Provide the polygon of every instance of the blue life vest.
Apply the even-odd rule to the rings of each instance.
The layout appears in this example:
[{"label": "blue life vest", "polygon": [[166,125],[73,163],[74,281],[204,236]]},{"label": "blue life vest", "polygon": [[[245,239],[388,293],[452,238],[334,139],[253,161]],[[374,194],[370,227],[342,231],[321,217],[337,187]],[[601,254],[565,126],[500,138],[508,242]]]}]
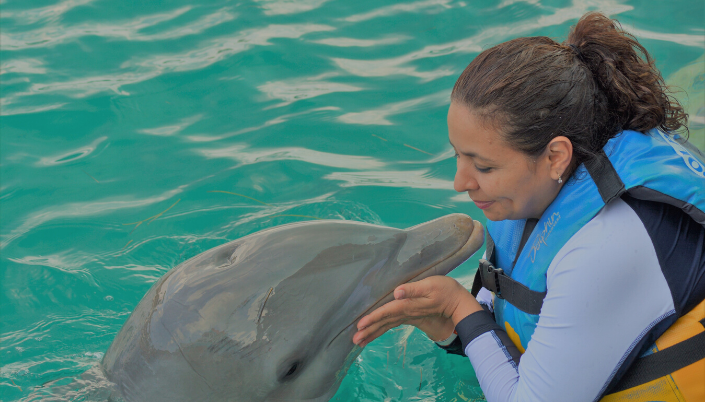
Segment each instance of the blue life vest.
[{"label": "blue life vest", "polygon": [[[705,226],[705,163],[701,153],[686,142],[679,142],[677,136],[668,135],[655,129],[645,133],[624,131],[609,141],[603,149],[602,160],[596,166],[594,161],[579,166],[541,217],[527,239],[524,230],[527,220],[487,221],[489,262],[481,262],[492,269],[499,268],[514,281],[529,288],[541,301],[546,291],[547,271],[553,259],[566,242],[601,210],[608,202],[626,193],[635,198],[666,203],[680,208],[701,225]],[[525,351],[537,325],[539,315],[525,312],[501,297],[502,288],[494,298],[494,311],[496,322],[503,327],[521,353]],[[636,396],[650,397],[645,389],[673,389],[671,375],[658,379],[662,383],[657,387],[656,381],[615,394],[607,395],[604,400],[643,400]],[[703,315],[705,304],[704,300],[690,315]],[[695,378],[705,365],[703,359],[693,371]],[[538,311],[534,302],[533,313]]]}]

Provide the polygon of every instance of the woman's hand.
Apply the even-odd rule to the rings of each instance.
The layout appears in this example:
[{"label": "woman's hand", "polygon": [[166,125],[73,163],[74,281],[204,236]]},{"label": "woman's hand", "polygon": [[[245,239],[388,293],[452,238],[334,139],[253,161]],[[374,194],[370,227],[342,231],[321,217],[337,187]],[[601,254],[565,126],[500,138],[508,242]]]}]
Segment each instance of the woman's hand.
[{"label": "woman's hand", "polygon": [[431,276],[420,281],[401,285],[394,290],[394,300],[380,307],[360,320],[357,325],[358,331],[353,338],[353,342],[363,347],[391,328],[404,324],[412,325],[423,331],[433,340],[437,341],[442,340],[450,336],[458,322],[474,312],[482,309],[470,292],[452,278],[444,276]]}]

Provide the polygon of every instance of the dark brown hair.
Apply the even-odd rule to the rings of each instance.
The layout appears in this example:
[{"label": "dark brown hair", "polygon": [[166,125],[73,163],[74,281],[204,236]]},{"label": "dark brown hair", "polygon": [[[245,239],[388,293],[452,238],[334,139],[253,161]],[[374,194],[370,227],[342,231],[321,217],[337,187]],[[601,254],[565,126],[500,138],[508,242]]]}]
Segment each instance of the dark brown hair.
[{"label": "dark brown hair", "polygon": [[610,138],[627,129],[643,132],[656,127],[669,133],[686,127],[687,115],[676,99],[672,97],[652,59],[646,50],[633,36],[622,30],[620,25],[602,14],[593,12],[584,15],[572,29],[563,45],[547,37],[530,37],[514,39],[485,50],[468,65],[455,84],[451,97],[452,101],[465,105],[484,121],[499,129],[511,146],[531,156],[536,156],[542,153],[550,141],[557,136],[568,137],[574,146],[572,167],[580,164],[600,150]]}]

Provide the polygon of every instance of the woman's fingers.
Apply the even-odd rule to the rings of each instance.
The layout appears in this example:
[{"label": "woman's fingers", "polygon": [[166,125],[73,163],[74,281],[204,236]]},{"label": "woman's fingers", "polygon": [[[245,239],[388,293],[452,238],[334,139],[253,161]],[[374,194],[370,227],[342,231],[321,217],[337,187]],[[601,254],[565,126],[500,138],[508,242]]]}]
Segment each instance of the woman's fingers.
[{"label": "woman's fingers", "polygon": [[434,277],[429,277],[417,282],[403,284],[397,287],[394,292],[394,296],[396,300],[406,299],[423,298],[428,297],[433,290],[435,283]]},{"label": "woman's fingers", "polygon": [[358,331],[353,338],[354,343],[359,344],[363,340],[368,343],[380,336],[388,330],[403,324],[412,324],[416,321],[422,320],[429,315],[413,308],[409,308],[408,305],[412,304],[410,300],[399,300],[390,302],[376,310],[361,319],[358,324]]},{"label": "woman's fingers", "polygon": [[[417,324],[423,326],[424,332],[438,332],[437,328],[432,328],[431,320],[439,320],[445,323],[455,309],[449,307],[456,304],[453,300],[457,295],[457,290],[467,291],[452,278],[440,276],[433,276],[417,282],[409,283],[398,286],[394,292],[394,300],[380,307],[361,319],[357,325],[358,331],[353,338],[353,342],[363,346],[380,336],[389,329],[405,323]],[[423,323],[428,321],[428,325]]]},{"label": "woman's fingers", "polygon": [[357,328],[361,330],[376,324],[383,324],[387,322],[403,321],[420,318],[433,314],[433,312],[425,308],[423,304],[418,302],[418,299],[404,299],[400,300],[394,300],[380,307],[361,319],[357,324]]},{"label": "woman's fingers", "polygon": [[357,332],[353,338],[353,343],[357,344],[363,347],[382,335],[389,330],[398,326],[405,322],[399,321],[388,321],[383,324],[377,325],[372,326]]}]

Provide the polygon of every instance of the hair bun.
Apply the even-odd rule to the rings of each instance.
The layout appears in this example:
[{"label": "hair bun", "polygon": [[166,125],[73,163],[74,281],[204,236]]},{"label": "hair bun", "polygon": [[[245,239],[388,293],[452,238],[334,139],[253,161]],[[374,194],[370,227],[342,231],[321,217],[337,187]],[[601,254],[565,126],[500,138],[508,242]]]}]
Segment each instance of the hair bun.
[{"label": "hair bun", "polygon": [[671,97],[660,72],[656,68],[653,60],[645,48],[630,34],[622,29],[620,24],[600,13],[592,12],[584,15],[572,29],[565,43],[571,48],[592,73],[600,90],[605,96],[608,103],[605,111],[614,116],[614,123],[608,125],[620,130],[629,129],[643,132],[657,126],[665,131],[674,131],[686,125],[687,116],[676,100]]}]

